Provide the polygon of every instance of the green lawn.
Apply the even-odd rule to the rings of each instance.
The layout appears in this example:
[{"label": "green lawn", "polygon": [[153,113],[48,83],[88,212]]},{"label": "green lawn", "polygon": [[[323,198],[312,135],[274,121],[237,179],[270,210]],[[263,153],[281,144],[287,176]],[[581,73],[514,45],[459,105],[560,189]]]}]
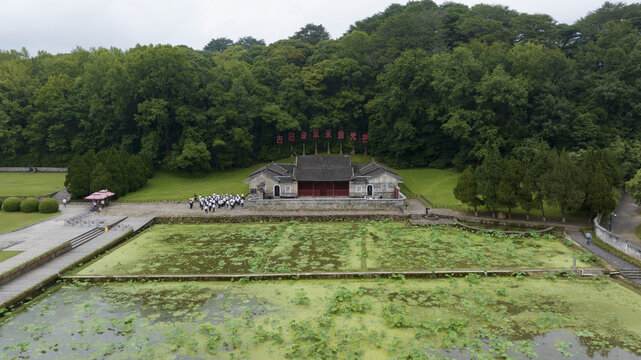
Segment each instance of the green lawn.
[{"label": "green lawn", "polygon": [[398,174],[405,180],[404,184],[409,190],[417,195],[423,195],[433,203],[437,207],[447,207],[455,205],[458,203],[453,194],[453,190],[461,173],[455,171],[438,169],[422,168],[413,168],[409,169],[397,170]]},{"label": "green lawn", "polygon": [[15,196],[44,195],[64,188],[64,184],[66,173],[8,173],[4,172],[0,174],[0,196],[5,196],[10,195]]},{"label": "green lawn", "polygon": [[[412,168],[397,171],[405,181],[403,185],[413,193],[408,195],[422,195],[432,202],[436,208],[450,208],[462,211],[468,211],[468,207],[463,204],[459,206],[459,201],[454,197],[453,190],[460,175],[460,172],[449,170],[422,168]],[[559,208],[546,204],[544,207],[546,217],[560,220],[561,212]],[[589,215],[578,211],[566,213],[566,218],[570,219],[585,218]],[[527,213],[519,207],[512,209],[512,214],[523,216]],[[540,210],[535,210],[530,213],[531,217],[540,218]],[[486,212],[490,210],[482,206],[480,206],[478,212]],[[508,214],[508,208],[499,208],[498,211]]]},{"label": "green lawn", "polygon": [[20,251],[0,251],[0,262],[1,262],[10,258],[22,252]]},{"label": "green lawn", "polygon": [[[178,173],[163,171],[157,172],[154,177],[149,180],[146,186],[139,190],[121,197],[122,201],[178,200],[185,201],[195,193],[200,194],[223,193],[248,193],[248,185],[241,182],[253,172],[268,163],[260,163],[246,168],[240,168],[223,171],[216,171],[200,177],[185,173]],[[352,158],[354,162],[366,162],[372,160],[361,155],[358,155]],[[295,162],[295,157],[279,159],[275,162]]]},{"label": "green lawn", "polygon": [[44,214],[37,212],[33,213],[11,212],[6,212],[0,209],[0,234],[7,233],[50,218],[59,214],[60,212],[55,213],[51,214]]},{"label": "green lawn", "polygon": [[119,198],[123,201],[175,200],[181,201],[185,201],[195,193],[199,194],[224,193],[248,193],[248,186],[242,182],[249,174],[262,166],[262,164],[247,168],[235,169],[224,171],[216,171],[200,177],[185,173],[176,173],[164,171],[160,171],[155,174],[142,189]]}]

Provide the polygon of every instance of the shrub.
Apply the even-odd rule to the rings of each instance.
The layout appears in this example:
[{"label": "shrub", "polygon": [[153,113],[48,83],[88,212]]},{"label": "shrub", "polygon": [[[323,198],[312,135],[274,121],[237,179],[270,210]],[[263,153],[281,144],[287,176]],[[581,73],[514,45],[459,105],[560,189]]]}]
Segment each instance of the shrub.
[{"label": "shrub", "polygon": [[16,212],[20,210],[20,203],[21,203],[20,199],[19,199],[15,197],[11,197],[6,199],[5,199],[4,203],[3,201],[2,209],[7,212]]},{"label": "shrub", "polygon": [[59,209],[59,205],[58,203],[55,199],[51,198],[44,198],[40,203],[39,208],[39,212],[42,213],[53,213],[58,211]]},{"label": "shrub", "polygon": [[30,213],[38,211],[39,205],[39,200],[35,198],[26,198],[21,202],[20,206],[20,210],[25,213]]},{"label": "shrub", "polygon": [[2,207],[2,205],[4,201],[4,198],[0,198],[0,210]]}]

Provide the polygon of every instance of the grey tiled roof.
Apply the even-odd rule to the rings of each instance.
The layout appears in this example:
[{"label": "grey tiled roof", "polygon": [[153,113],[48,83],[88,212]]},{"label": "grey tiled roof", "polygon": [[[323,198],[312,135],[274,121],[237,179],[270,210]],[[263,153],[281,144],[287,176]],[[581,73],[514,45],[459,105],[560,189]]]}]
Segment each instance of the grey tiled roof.
[{"label": "grey tiled roof", "polygon": [[352,164],[350,156],[335,156],[296,156],[296,164],[288,163],[271,163],[253,172],[245,181],[246,182],[253,177],[262,174],[278,182],[303,181],[348,181],[365,182],[384,173],[387,173],[402,182],[403,180],[397,173],[373,161],[369,163],[356,163]]},{"label": "grey tiled roof", "polygon": [[351,165],[351,161],[349,156],[297,156],[295,170],[293,176],[294,180],[301,181],[350,181],[353,177],[353,171]]}]

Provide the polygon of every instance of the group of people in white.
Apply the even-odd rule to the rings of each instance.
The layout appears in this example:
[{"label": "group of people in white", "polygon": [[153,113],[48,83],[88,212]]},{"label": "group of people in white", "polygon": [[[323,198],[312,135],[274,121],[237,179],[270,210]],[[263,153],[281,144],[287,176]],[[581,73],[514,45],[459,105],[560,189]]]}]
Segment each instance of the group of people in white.
[{"label": "group of people in white", "polygon": [[193,198],[189,200],[190,209],[192,209],[196,201],[199,207],[205,214],[214,212],[218,209],[225,209],[232,210],[236,207],[244,207],[245,198],[245,194],[219,194],[213,193],[212,195],[202,196],[195,193]]}]

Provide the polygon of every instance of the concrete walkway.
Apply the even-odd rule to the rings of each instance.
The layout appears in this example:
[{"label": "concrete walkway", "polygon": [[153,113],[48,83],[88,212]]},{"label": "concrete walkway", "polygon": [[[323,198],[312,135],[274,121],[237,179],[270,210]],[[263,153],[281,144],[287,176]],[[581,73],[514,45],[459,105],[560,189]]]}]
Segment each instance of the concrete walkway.
[{"label": "concrete walkway", "polygon": [[[126,232],[111,230],[84,244],[67,252],[56,258],[0,286],[0,308],[19,300],[24,294],[40,288],[58,277],[60,273],[75,263],[88,260],[89,256],[107,247]],[[42,229],[32,229],[32,233],[26,233],[31,239],[42,234],[43,229],[49,229],[51,236],[60,244],[71,239],[74,234],[87,232],[92,228],[75,228],[73,231],[64,227],[64,221],[59,220],[51,224],[43,224]],[[148,223],[154,217],[136,217],[126,219],[124,223],[136,230]],[[38,247],[34,245],[28,250],[30,254],[35,254]],[[39,254],[50,249],[43,246]]]},{"label": "concrete walkway", "polygon": [[0,235],[0,249],[8,251],[21,251],[23,252],[0,263],[0,274],[4,273],[36,257],[89,230],[89,228],[65,226],[67,220],[88,212],[89,207],[85,205],[70,205],[60,209],[62,214],[47,220],[16,231]]},{"label": "concrete walkway", "polygon": [[[578,228],[566,228],[566,233],[571,239],[573,241],[581,246],[587,251],[597,256],[615,268],[620,271],[631,270],[641,270],[636,266],[617,256],[605,250],[594,244],[588,245],[584,233]],[[641,280],[631,280],[640,285],[641,285]]]},{"label": "concrete walkway", "polygon": [[247,208],[237,207],[233,210],[229,209],[218,209],[213,213],[206,214],[195,205],[193,209],[189,209],[188,203],[179,203],[167,202],[169,203],[112,204],[101,211],[102,216],[127,216],[131,217],[140,216],[183,216],[206,217],[237,216],[244,216],[248,215],[265,216],[273,215],[284,216],[330,216],[353,215],[383,215],[396,216],[403,214],[395,209],[385,210],[363,211],[348,210],[340,211],[256,211]]},{"label": "concrete walkway", "polygon": [[[636,231],[637,227],[641,224],[641,208],[635,203],[633,198],[629,194],[624,193],[620,202],[614,211],[616,215],[612,217],[612,232],[629,240],[637,245],[641,246],[641,239],[637,238]],[[604,218],[607,223],[608,220],[604,214]]]}]

